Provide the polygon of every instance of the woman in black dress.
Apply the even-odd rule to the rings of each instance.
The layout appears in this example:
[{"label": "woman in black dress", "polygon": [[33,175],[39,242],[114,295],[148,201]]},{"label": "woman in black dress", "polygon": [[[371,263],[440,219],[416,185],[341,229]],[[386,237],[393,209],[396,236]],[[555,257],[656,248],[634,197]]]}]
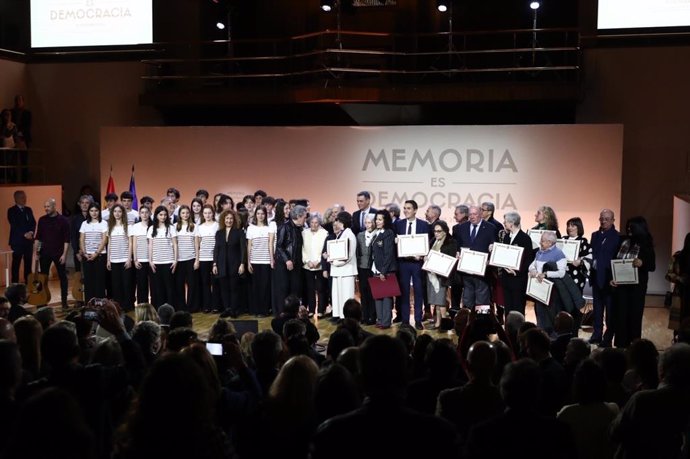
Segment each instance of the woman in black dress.
[{"label": "woman in black dress", "polygon": [[230,209],[222,212],[219,219],[219,229],[216,234],[213,261],[213,274],[219,278],[220,282],[221,298],[224,310],[220,316],[237,318],[239,309],[239,284],[240,276],[244,274],[246,254],[246,237],[241,227],[241,222],[236,212]]}]

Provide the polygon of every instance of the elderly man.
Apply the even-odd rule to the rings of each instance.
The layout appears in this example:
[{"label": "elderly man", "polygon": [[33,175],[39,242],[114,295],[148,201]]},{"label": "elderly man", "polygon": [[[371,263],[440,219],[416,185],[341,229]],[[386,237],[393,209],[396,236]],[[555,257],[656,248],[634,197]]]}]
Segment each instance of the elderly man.
[{"label": "elderly man", "polygon": [[55,265],[60,281],[62,307],[67,309],[67,305],[68,284],[65,264],[70,241],[69,222],[67,218],[57,212],[55,199],[51,198],[44,203],[45,215],[39,219],[36,234],[34,249],[35,253],[39,260],[40,268],[40,272],[49,274],[51,264]]},{"label": "elderly man", "polygon": [[[542,234],[540,242],[540,249],[537,253],[534,260],[529,267],[529,277],[535,278],[539,283],[546,279],[559,279],[564,277],[566,273],[567,261],[566,257],[562,251],[556,246],[557,237],[554,232],[546,232]],[[555,311],[550,306],[537,301],[535,303],[535,311],[537,318],[537,325],[545,331],[550,337],[554,332],[554,322],[555,314],[559,311]],[[551,303],[554,303],[553,295],[557,294],[556,289],[552,289],[552,294]]]},{"label": "elderly man", "polygon": [[[613,295],[612,288],[609,283],[612,278],[610,263],[617,253],[620,240],[620,236],[614,225],[615,219],[614,212],[609,209],[602,209],[599,219],[600,225],[599,230],[593,233],[591,238],[592,258],[592,267],[590,271],[590,285],[592,286],[594,317],[594,329],[589,342],[594,345],[602,342],[611,343],[613,336],[612,324],[610,321]],[[606,336],[603,335],[604,317],[604,311],[606,311]]]},{"label": "elderly man", "polygon": [[496,229],[497,235],[502,230],[504,230],[504,226],[494,217],[495,207],[494,203],[490,202],[483,202],[481,205],[482,217],[484,220],[492,224]]},{"label": "elderly man", "polygon": [[297,205],[291,209],[288,220],[278,228],[276,239],[276,246],[274,258],[274,281],[273,314],[278,317],[282,312],[285,299],[288,295],[294,295],[299,298],[302,294],[301,280],[302,276],[302,256],[303,240],[302,233],[307,214],[305,206]]},{"label": "elderly man", "polygon": [[[470,206],[468,214],[468,221],[459,226],[457,233],[452,234],[458,243],[458,249],[467,248],[474,251],[489,253],[489,246],[495,242],[497,233],[495,227],[481,218],[481,209],[476,206]],[[487,305],[491,303],[491,298],[490,289],[487,278],[483,275],[463,274],[464,288],[462,297],[464,307],[468,308],[472,308],[476,305]]]},{"label": "elderly man", "polygon": [[22,260],[24,264],[24,279],[25,283],[32,268],[31,264],[33,240],[36,222],[31,208],[26,205],[27,197],[25,192],[21,190],[16,190],[14,194],[15,205],[9,208],[7,212],[7,217],[10,227],[9,244],[12,250],[11,281],[13,284],[19,282],[19,270]]},{"label": "elderly man", "polygon": [[500,279],[504,294],[504,305],[506,315],[513,311],[518,311],[523,315],[525,314],[526,290],[528,279],[528,269],[534,258],[531,239],[521,228],[521,216],[516,212],[509,212],[504,215],[504,221],[506,233],[500,243],[521,247],[523,251],[519,270],[505,269],[499,273]]},{"label": "elderly man", "polygon": [[[451,310],[459,310],[462,297],[463,285],[462,276],[455,276],[451,282]],[[454,212],[454,218],[456,223],[452,228],[452,235],[454,236],[459,233],[460,226],[468,220],[469,209],[467,205],[461,205],[456,205]]]}]

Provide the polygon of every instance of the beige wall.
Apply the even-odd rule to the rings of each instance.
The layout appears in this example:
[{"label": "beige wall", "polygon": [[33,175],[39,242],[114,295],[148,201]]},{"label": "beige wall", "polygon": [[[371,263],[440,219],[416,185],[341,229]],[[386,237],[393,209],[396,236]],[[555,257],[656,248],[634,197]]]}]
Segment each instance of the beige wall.
[{"label": "beige wall", "polygon": [[0,109],[5,108],[11,108],[14,103],[14,96],[18,94],[26,94],[26,79],[27,68],[25,64],[17,62],[4,60],[0,60]]}]

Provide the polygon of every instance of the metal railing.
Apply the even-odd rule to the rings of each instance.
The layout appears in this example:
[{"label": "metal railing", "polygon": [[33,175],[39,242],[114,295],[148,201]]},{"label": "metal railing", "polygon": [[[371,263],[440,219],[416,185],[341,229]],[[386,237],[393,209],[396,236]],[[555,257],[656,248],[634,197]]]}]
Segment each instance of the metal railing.
[{"label": "metal railing", "polygon": [[149,83],[150,89],[185,81],[199,86],[223,84],[259,84],[263,81],[278,82],[295,82],[324,79],[352,80],[364,78],[403,82],[417,82],[432,78],[461,78],[479,74],[501,74],[503,78],[515,78],[518,74],[533,77],[573,80],[578,77],[581,59],[580,36],[576,29],[516,29],[512,30],[419,34],[375,33],[331,30],[274,40],[222,40],[194,43],[158,43],[159,57],[142,61],[146,66],[146,73],[142,78]]}]

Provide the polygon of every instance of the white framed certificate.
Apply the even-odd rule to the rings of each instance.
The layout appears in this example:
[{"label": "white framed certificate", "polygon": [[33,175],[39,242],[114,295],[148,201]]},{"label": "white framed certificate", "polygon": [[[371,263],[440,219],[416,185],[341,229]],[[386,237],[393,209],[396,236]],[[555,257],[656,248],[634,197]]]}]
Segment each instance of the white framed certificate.
[{"label": "white framed certificate", "polygon": [[575,260],[579,258],[580,246],[581,241],[573,239],[558,239],[556,244],[559,249],[563,252],[566,257],[567,262],[571,263]]},{"label": "white framed certificate", "polygon": [[613,281],[618,284],[639,284],[638,272],[638,268],[634,267],[632,259],[624,259],[622,260],[611,260],[611,266],[613,278]]},{"label": "white framed certificate", "polygon": [[489,262],[489,265],[494,266],[511,269],[519,272],[524,249],[523,247],[500,243],[494,243]]},{"label": "white framed certificate", "polygon": [[484,252],[480,252],[468,249],[469,248],[462,248],[460,252],[460,259],[458,263],[457,270],[465,273],[484,276],[488,260],[488,254]]},{"label": "white framed certificate", "polygon": [[526,294],[540,302],[549,306],[551,294],[553,286],[553,282],[545,278],[540,283],[537,278],[529,277],[528,282]]},{"label": "white framed certificate", "polygon": [[552,230],[543,230],[531,229],[526,232],[530,236],[531,240],[532,238],[533,248],[537,249],[540,248],[540,243],[542,234],[548,232],[550,232],[556,234],[556,232]]},{"label": "white framed certificate", "polygon": [[458,259],[456,258],[432,249],[429,253],[422,267],[422,269],[442,276],[448,278],[451,274]]},{"label": "white framed certificate", "polygon": [[425,234],[402,235],[397,236],[398,242],[397,249],[398,253],[398,257],[424,257],[429,251],[429,243],[428,234],[424,233]]},{"label": "white framed certificate", "polygon": [[349,259],[349,253],[348,238],[343,238],[341,239],[336,239],[327,241],[327,252],[329,261],[343,261]]}]

